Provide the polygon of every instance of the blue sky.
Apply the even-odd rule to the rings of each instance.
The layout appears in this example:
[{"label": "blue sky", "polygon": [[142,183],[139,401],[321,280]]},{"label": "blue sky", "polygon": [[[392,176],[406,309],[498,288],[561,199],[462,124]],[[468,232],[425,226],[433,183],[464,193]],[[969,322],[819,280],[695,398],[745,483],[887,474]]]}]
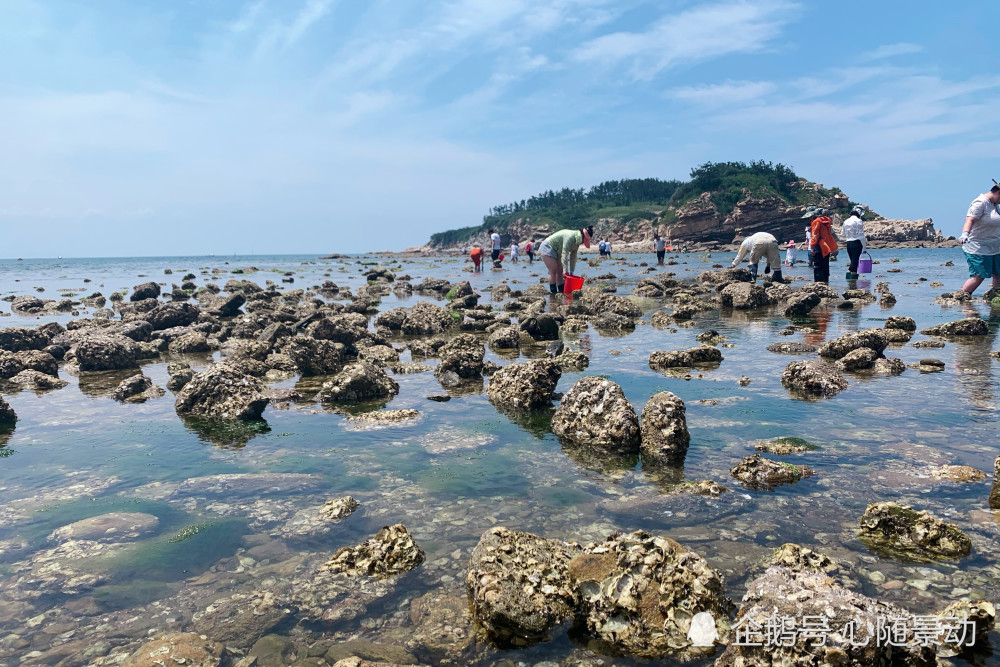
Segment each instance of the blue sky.
[{"label": "blue sky", "polygon": [[791,165],[803,177],[840,188],[888,217],[931,218],[947,233],[958,234],[968,203],[1000,176],[1000,50],[995,18],[985,2],[796,2],[781,0],[700,2],[619,0],[94,0],[90,2],[5,0],[0,8],[0,223],[6,256],[92,256],[233,253],[353,252],[419,245],[434,231],[476,224],[492,205],[565,186],[582,187],[621,177],[686,178],[691,167],[707,161],[766,159]]}]

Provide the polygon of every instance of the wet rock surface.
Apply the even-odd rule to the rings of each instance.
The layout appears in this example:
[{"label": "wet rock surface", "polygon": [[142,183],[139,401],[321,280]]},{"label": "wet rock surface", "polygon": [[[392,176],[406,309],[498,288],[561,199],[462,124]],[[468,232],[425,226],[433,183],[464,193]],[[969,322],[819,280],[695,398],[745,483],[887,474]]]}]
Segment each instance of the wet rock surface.
[{"label": "wet rock surface", "polygon": [[353,403],[390,398],[399,392],[399,384],[387,375],[382,369],[368,362],[361,361],[347,365],[334,379],[324,383],[319,393],[321,400],[340,403]]},{"label": "wet rock surface", "polygon": [[668,538],[654,536],[643,531],[612,536],[603,542],[588,544],[583,553],[570,560],[568,570],[570,582],[579,590],[587,630],[620,651],[648,658],[657,658],[677,653],[687,658],[713,653],[714,647],[695,647],[688,636],[695,614],[705,611],[715,617],[715,632],[721,643],[727,641],[729,632],[728,614],[733,604],[724,596],[722,577],[700,556]]},{"label": "wet rock surface", "polygon": [[832,359],[840,359],[852,352],[863,348],[871,350],[876,356],[880,356],[888,344],[887,338],[884,329],[869,329],[844,335],[825,344],[818,351],[820,356]]},{"label": "wet rock surface", "polygon": [[178,393],[174,408],[180,414],[222,419],[254,420],[260,418],[270,400],[265,396],[263,383],[256,378],[246,374],[236,367],[228,363],[218,363],[199,373],[194,374]]},{"label": "wet rock surface", "polygon": [[868,506],[860,520],[859,536],[868,547],[878,553],[894,557],[916,560],[953,559],[969,555],[972,541],[956,526],[947,523],[925,511],[920,511],[892,502],[878,502]]},{"label": "wet rock surface", "polygon": [[112,394],[112,399],[122,402],[142,402],[151,398],[155,398],[165,395],[164,389],[154,386],[151,379],[140,374],[137,374],[125,379],[117,386]]},{"label": "wet rock surface", "polygon": [[921,330],[920,333],[924,335],[935,336],[979,336],[986,335],[990,332],[987,323],[979,317],[972,317],[946,323],[927,328]]},{"label": "wet rock surface", "polygon": [[802,479],[814,475],[813,470],[807,466],[773,461],[754,454],[744,459],[730,471],[731,475],[749,489],[769,491],[780,485],[796,483]]},{"label": "wet rock surface", "polygon": [[621,451],[638,451],[640,440],[639,420],[620,386],[610,380],[594,377],[585,377],[580,380],[567,392],[552,418],[552,430],[558,437],[577,444]]},{"label": "wet rock surface", "polygon": [[544,640],[555,626],[571,618],[580,599],[569,583],[568,572],[570,560],[582,551],[578,544],[547,539],[499,526],[484,533],[472,553],[465,581],[474,618],[486,637],[500,644],[523,646]]},{"label": "wet rock surface", "polygon": [[643,458],[661,462],[682,463],[686,454],[690,441],[686,415],[686,407],[681,398],[670,392],[659,392],[649,399],[642,411],[640,428],[641,434],[641,451]]},{"label": "wet rock surface", "polygon": [[787,388],[809,397],[832,397],[847,388],[848,383],[837,371],[835,367],[827,363],[815,361],[806,361],[804,362],[790,362],[782,374],[781,382]]},{"label": "wet rock surface", "polygon": [[723,361],[723,355],[716,347],[703,346],[686,350],[670,351],[655,351],[649,355],[649,367],[655,370],[674,368],[687,368],[699,366],[716,366]]},{"label": "wet rock surface", "polygon": [[487,390],[487,395],[490,401],[500,409],[527,410],[536,410],[551,406],[552,396],[562,373],[560,365],[554,361],[545,359],[523,363],[511,364],[502,368],[492,375]]},{"label": "wet rock surface", "polygon": [[354,547],[343,547],[322,566],[321,570],[352,575],[363,575],[380,579],[385,579],[412,570],[424,561],[424,553],[417,545],[411,535],[403,525],[397,524],[382,529],[372,538]]}]

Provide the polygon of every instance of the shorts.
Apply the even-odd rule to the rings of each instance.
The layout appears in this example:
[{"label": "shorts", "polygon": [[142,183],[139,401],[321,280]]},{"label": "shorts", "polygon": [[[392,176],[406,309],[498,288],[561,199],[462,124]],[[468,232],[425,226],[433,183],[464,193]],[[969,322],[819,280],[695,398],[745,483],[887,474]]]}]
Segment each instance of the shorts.
[{"label": "shorts", "polygon": [[491,259],[496,262],[499,258],[501,252],[500,249],[493,249],[491,253]]},{"label": "shorts", "polygon": [[966,257],[970,273],[970,277],[989,278],[993,275],[1000,275],[1000,254],[988,255],[984,255],[974,254],[966,252]]},{"label": "shorts", "polygon": [[538,254],[542,256],[547,256],[558,260],[559,258],[554,250],[551,245],[546,242],[542,242],[538,248]]},{"label": "shorts", "polygon": [[665,250],[661,251],[656,251],[656,256],[658,261],[661,262],[664,260],[665,256]]}]

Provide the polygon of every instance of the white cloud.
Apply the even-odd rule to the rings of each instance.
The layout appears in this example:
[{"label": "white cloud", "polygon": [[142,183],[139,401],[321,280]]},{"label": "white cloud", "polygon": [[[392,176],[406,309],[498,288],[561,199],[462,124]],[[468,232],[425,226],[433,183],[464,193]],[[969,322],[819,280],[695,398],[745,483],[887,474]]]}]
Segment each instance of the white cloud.
[{"label": "white cloud", "polygon": [[761,2],[740,1],[697,7],[660,19],[646,32],[621,32],[600,36],[581,45],[574,54],[575,60],[612,66],[626,60],[630,65],[630,74],[637,80],[649,80],[662,71],[682,63],[696,62],[734,53],[758,52],[767,47],[780,33],[782,28],[798,14],[799,4],[779,0],[768,0]]},{"label": "white cloud", "polygon": [[921,52],[924,48],[920,45],[911,43],[896,43],[898,44],[883,45],[871,51],[866,52],[860,55],[859,60],[865,62],[878,60]]},{"label": "white cloud", "polygon": [[242,7],[239,17],[228,26],[230,31],[236,33],[244,32],[252,28],[255,24],[256,20],[264,6],[266,0],[252,0]]},{"label": "white cloud", "polygon": [[775,83],[767,81],[728,81],[720,84],[708,84],[678,88],[670,92],[670,96],[684,101],[707,106],[722,106],[735,103],[744,103],[764,97],[774,92],[777,88]]}]

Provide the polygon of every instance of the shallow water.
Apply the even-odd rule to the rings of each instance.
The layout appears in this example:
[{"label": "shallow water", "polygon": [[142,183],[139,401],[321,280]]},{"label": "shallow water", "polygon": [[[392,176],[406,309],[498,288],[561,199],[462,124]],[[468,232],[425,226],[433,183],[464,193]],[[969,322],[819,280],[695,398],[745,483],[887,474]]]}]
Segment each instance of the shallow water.
[{"label": "shallow water", "polygon": [[[877,277],[859,281],[859,288],[886,280],[899,301],[889,310],[874,303],[857,311],[817,310],[792,337],[777,334],[789,324],[780,313],[708,312],[676,331],[650,327],[654,302],[633,334],[610,338],[592,329],[563,339],[591,356],[586,373],[564,373],[557,391],[565,391],[583,375],[603,375],[619,383],[637,411],[658,391],[669,390],[685,399],[692,443],[682,471],[650,468],[633,459],[596,457],[559,445],[544,417],[516,422],[496,410],[481,391],[458,393],[446,404],[424,398],[443,391],[431,372],[395,376],[401,391],[387,406],[421,410],[417,423],[360,431],[341,415],[312,402],[265,410],[266,427],[247,433],[222,433],[176,417],[173,394],[141,404],[116,404],[106,384],[61,373],[70,386],[43,394],[3,392],[20,418],[0,457],[0,566],[6,592],[0,604],[0,658],[17,665],[24,655],[46,665],[53,646],[82,640],[112,654],[156,631],[186,629],[192,613],[231,591],[249,591],[283,559],[306,553],[330,554],[374,534],[383,524],[404,523],[427,554],[426,563],[404,579],[403,589],[360,619],[326,631],[315,628],[279,628],[321,643],[357,637],[398,644],[410,629],[410,601],[426,593],[464,597],[465,565],[480,535],[494,524],[580,542],[601,539],[614,530],[644,529],[669,535],[707,558],[726,578],[728,593],[738,603],[747,581],[760,573],[759,561],[786,541],[811,546],[853,566],[851,577],[865,593],[926,614],[964,597],[1000,598],[999,522],[987,507],[990,480],[965,484],[929,480],[916,473],[927,464],[964,464],[989,472],[997,452],[997,370],[990,356],[1000,318],[985,302],[949,309],[932,303],[938,294],[959,288],[966,272],[961,249],[875,251]],[[31,293],[47,298],[124,290],[147,280],[177,284],[188,271],[220,285],[230,278],[280,282],[283,272],[294,272],[293,288],[307,288],[328,279],[342,286],[360,287],[365,258],[256,257],[0,261],[0,295]],[[880,327],[889,314],[915,317],[919,329],[962,317],[974,310],[989,320],[991,334],[973,342],[950,342],[942,350],[893,345],[885,353],[911,363],[930,356],[946,362],[945,372],[925,374],[910,368],[900,377],[849,377],[849,389],[828,401],[797,401],[780,385],[780,372],[795,356],[773,354],[763,348],[774,341],[822,342],[857,329]],[[47,535],[68,522],[116,511],[146,512],[160,519],[156,531],[116,553],[82,560],[80,570],[100,575],[97,584],[78,592],[17,584],[33,558],[54,546]],[[855,536],[857,521],[869,502],[889,499],[924,509],[959,525],[973,539],[973,555],[958,562],[911,564],[874,556]],[[759,439],[790,435],[804,438],[822,449],[782,459],[810,465],[816,475],[772,492],[743,490],[728,473]],[[380,261],[400,274],[470,281],[478,291],[504,279],[516,290],[538,282],[543,265],[522,263],[473,275],[455,258]],[[222,473],[309,473],[322,479],[307,488],[246,488],[223,497],[196,493],[165,496],[151,485]],[[347,493],[359,499],[362,508],[325,537],[285,544],[271,534],[292,512]],[[607,504],[624,496],[654,497],[682,480],[715,479],[747,497],[735,508],[700,499],[631,514],[611,512]],[[694,347],[696,335],[711,328],[727,337],[718,369],[671,375],[649,370],[649,352]],[[551,642],[508,653],[476,646],[468,659],[484,665],[507,659],[526,664],[594,655],[563,630]],[[649,257],[630,256],[585,269],[591,275],[616,272],[619,295],[628,295]],[[682,279],[731,260],[732,254],[680,255],[676,266],[660,267]],[[69,314],[36,318],[14,315],[0,319],[0,326],[28,326],[72,319]],[[165,359],[141,367],[157,386],[167,382]],[[433,298],[389,295],[382,299],[382,310]],[[832,287],[846,289],[842,263],[834,265]],[[188,358],[197,371],[212,361],[205,356]],[[800,265],[785,277],[808,277],[810,270]],[[250,266],[260,271],[230,276],[228,270]],[[639,664],[627,659],[607,658],[605,664]],[[991,655],[980,664],[1000,665]]]}]

